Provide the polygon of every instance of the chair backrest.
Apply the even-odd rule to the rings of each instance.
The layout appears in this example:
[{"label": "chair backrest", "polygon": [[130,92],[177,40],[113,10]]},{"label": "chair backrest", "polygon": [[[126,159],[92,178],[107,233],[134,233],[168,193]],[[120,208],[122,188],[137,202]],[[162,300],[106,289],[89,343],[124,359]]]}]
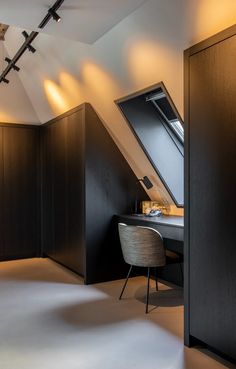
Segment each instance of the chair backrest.
[{"label": "chair backrest", "polygon": [[123,254],[124,259],[128,264],[143,267],[152,267],[163,266],[166,264],[166,260],[165,251],[161,234],[157,230],[147,227],[135,226],[127,225],[123,223],[119,223],[118,226],[121,246]]}]

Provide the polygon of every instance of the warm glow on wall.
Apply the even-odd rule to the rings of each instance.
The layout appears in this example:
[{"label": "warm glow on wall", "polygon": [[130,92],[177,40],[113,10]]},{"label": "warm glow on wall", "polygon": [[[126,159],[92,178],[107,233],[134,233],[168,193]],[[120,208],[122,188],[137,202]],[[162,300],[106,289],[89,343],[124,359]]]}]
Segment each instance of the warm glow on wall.
[{"label": "warm glow on wall", "polygon": [[[154,41],[143,39],[136,40],[129,44],[127,55],[127,59],[129,75],[132,80],[133,87],[135,85],[135,90],[139,90],[157,83],[163,81],[167,87],[181,116],[183,116],[182,81],[183,79],[182,51],[177,52],[173,48]],[[178,75],[176,72],[178,69]]]},{"label": "warm glow on wall", "polygon": [[11,115],[1,110],[0,111],[0,122],[3,123],[12,123],[18,120],[16,119],[18,118],[15,118]]},{"label": "warm glow on wall", "polygon": [[135,42],[130,46],[128,54],[128,60],[129,74],[135,84],[140,86],[157,83],[161,78],[163,67],[162,63],[163,57],[166,61],[165,53],[166,54],[165,48],[162,49],[158,44],[149,40],[140,40]]},{"label": "warm glow on wall", "polygon": [[95,101],[102,101],[107,103],[107,96],[109,96],[109,100],[112,99],[112,100],[116,99],[119,95],[120,91],[118,83],[109,73],[109,72],[103,69],[98,65],[91,62],[87,62],[83,64],[81,71],[84,85],[88,96],[92,96]]},{"label": "warm glow on wall", "polygon": [[72,107],[79,105],[85,102],[86,100],[85,96],[84,95],[83,88],[82,84],[79,83],[77,79],[67,72],[66,71],[62,71],[59,76],[60,84],[63,91],[67,98],[67,99]]},{"label": "warm glow on wall", "polygon": [[47,98],[51,108],[56,115],[61,114],[65,112],[70,109],[70,105],[68,101],[67,97],[62,87],[61,87],[54,82],[50,80],[45,80],[44,83],[44,87]]},{"label": "warm glow on wall", "polygon": [[191,12],[194,16],[191,33],[193,34],[192,43],[193,44],[213,35],[227,28],[236,23],[236,0],[223,0],[225,1],[217,0],[196,0],[189,4],[191,8]]},{"label": "warm glow on wall", "polygon": [[132,79],[136,86],[140,86],[157,83],[160,79],[158,76],[161,67],[160,63],[162,54],[160,49],[158,48],[156,44],[150,41],[142,40],[137,41],[132,45],[130,45],[128,56],[128,63],[129,73]]}]

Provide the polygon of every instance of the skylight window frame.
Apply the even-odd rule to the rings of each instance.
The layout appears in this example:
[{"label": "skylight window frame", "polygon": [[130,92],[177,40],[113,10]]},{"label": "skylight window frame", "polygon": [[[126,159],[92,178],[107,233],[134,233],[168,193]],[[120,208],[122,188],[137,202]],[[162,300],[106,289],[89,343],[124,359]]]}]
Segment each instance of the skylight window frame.
[{"label": "skylight window frame", "polygon": [[[160,92],[147,97],[146,99],[147,103],[149,101],[153,103],[153,104],[161,115],[165,122],[171,130],[175,136],[183,146],[184,144],[184,129],[182,120],[180,119],[176,113],[176,109],[173,109],[173,106],[171,106],[176,115],[176,119],[174,119],[170,120],[163,111],[158,104],[157,101],[158,100],[162,98],[166,98],[169,104],[171,105],[169,96],[167,96],[165,92]],[[183,135],[181,135],[177,129],[176,130],[172,123],[174,120],[174,122],[178,121],[181,125],[183,129]]]}]

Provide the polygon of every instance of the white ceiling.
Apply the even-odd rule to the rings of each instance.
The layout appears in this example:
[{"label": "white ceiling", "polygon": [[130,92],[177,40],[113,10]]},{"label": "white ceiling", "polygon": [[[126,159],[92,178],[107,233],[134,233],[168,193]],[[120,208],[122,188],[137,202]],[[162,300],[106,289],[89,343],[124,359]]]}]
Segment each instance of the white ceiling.
[{"label": "white ceiling", "polygon": [[[89,44],[93,43],[122,20],[148,0],[65,0],[58,12],[63,20],[58,24],[52,19],[41,32],[53,35],[67,38]],[[0,0],[0,23],[8,24],[17,27],[33,30],[37,30],[37,27],[47,13],[47,11],[55,2],[55,0]]]}]

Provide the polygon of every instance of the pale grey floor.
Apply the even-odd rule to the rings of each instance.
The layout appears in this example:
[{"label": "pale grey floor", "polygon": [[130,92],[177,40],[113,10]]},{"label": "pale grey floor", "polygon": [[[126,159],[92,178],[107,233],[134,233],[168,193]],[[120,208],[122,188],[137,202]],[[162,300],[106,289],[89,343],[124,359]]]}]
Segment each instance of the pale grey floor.
[{"label": "pale grey floor", "polygon": [[183,320],[182,291],[177,289],[173,290],[164,285],[160,285],[160,292],[155,293],[154,284],[151,293],[152,310],[147,316],[144,312],[145,290],[145,278],[141,277],[132,278],[128,286],[124,300],[118,301],[118,297],[123,281],[110,282],[91,286],[84,286],[81,279],[48,259],[34,259],[0,263],[0,369],[142,369],[146,368],[151,369],[211,369],[234,368],[215,356],[195,349],[188,349],[183,347]]}]

